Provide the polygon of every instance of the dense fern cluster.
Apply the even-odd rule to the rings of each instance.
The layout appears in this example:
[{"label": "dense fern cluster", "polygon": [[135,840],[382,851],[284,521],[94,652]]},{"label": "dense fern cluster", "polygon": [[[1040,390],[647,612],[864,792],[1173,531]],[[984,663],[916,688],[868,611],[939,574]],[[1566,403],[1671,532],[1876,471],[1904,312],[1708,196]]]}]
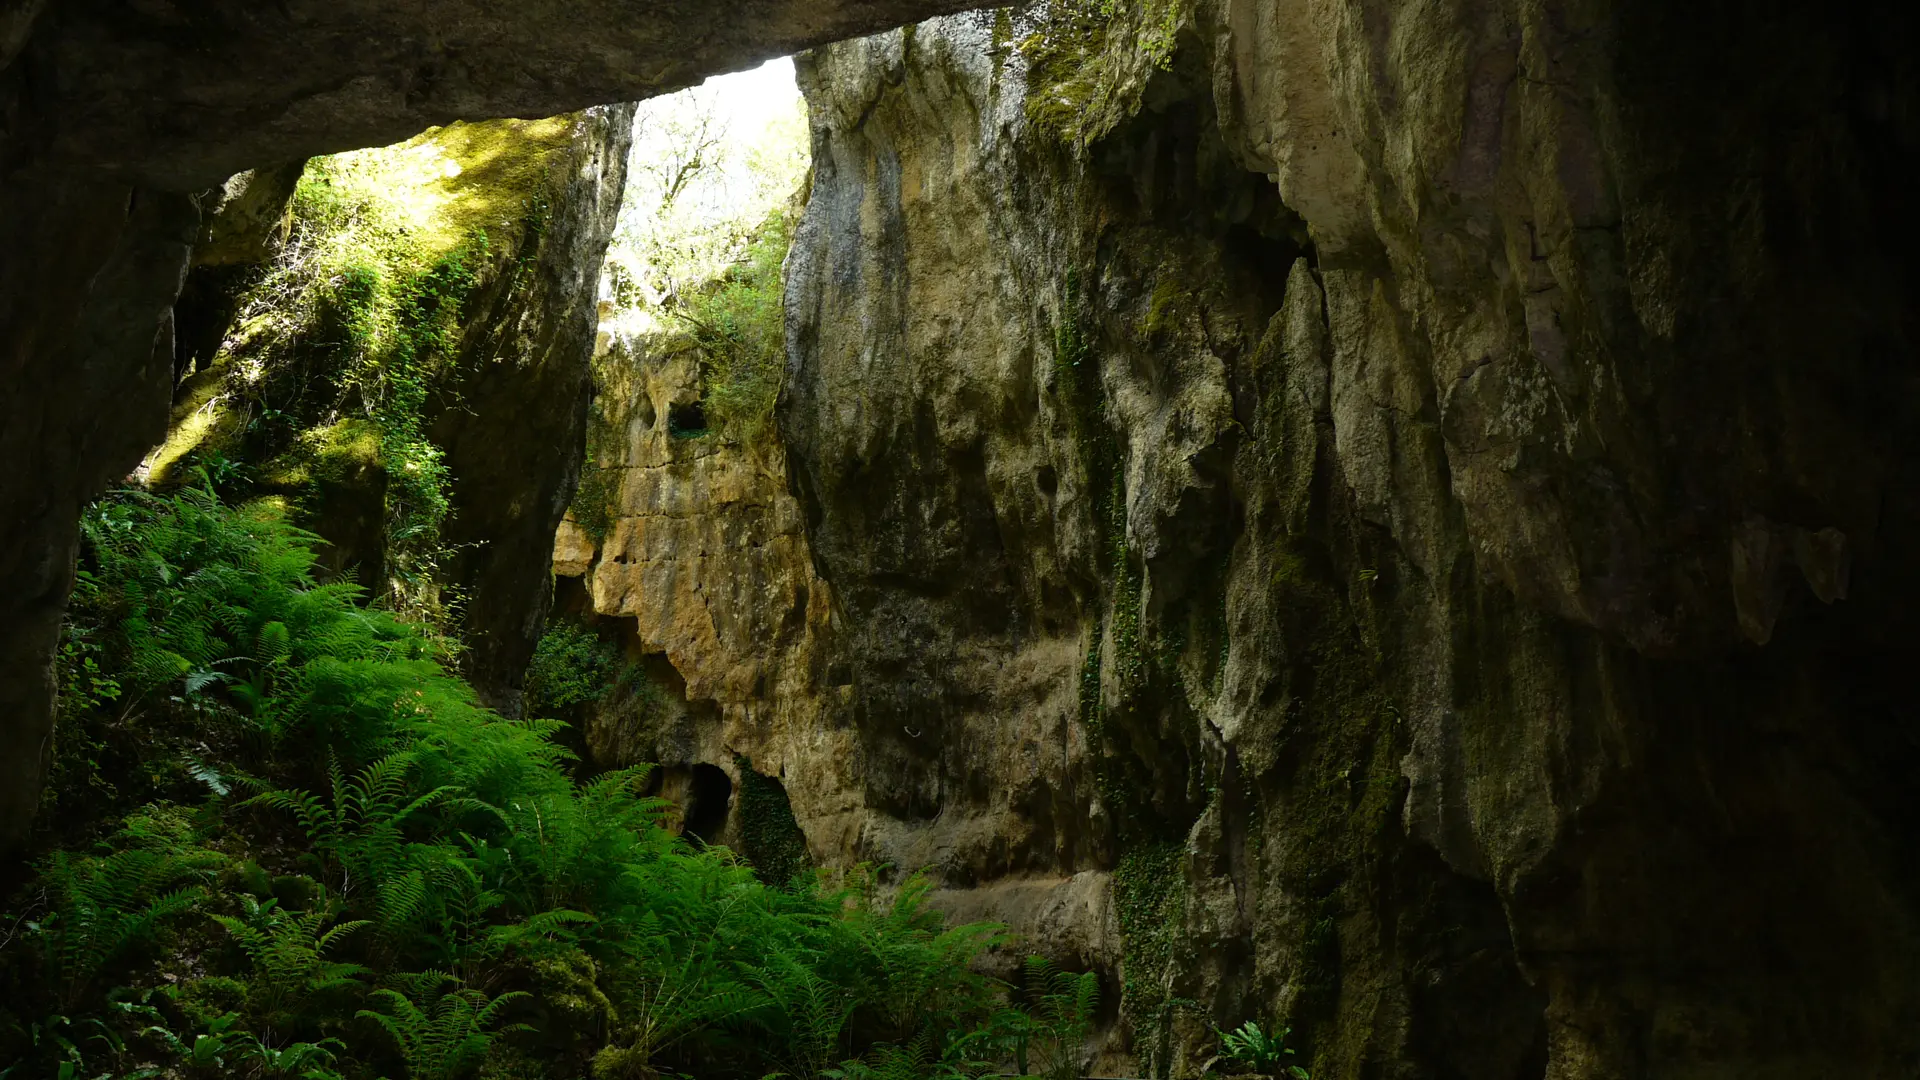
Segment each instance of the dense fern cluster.
[{"label": "dense fern cluster", "polygon": [[360,606],[355,588],[314,581],[311,542],[269,505],[230,510],[204,490],[171,497],[121,495],[89,511],[86,577],[70,628],[57,789],[48,799],[43,850],[27,883],[0,902],[0,1066],[8,1080],[48,1077],[559,1078],[960,1076],[1029,1055],[1036,1044],[1075,1054],[1090,1010],[1091,978],[1068,987],[1032,1012],[1004,1007],[1001,989],[969,969],[978,953],[1002,940],[992,926],[943,927],[917,880],[886,890],[864,875],[833,888],[769,888],[727,851],[688,844],[662,826],[663,803],[643,795],[644,769],[576,781],[550,721],[511,721],[485,710],[447,666],[449,646],[421,627]]}]

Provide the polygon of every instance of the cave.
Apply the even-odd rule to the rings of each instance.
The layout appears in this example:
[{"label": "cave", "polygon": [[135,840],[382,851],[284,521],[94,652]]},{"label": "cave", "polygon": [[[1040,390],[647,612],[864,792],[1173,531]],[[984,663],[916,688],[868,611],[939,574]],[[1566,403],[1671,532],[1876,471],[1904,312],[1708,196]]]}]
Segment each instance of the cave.
[{"label": "cave", "polygon": [[705,406],[700,400],[682,403],[674,403],[669,407],[668,430],[673,437],[683,439],[696,439],[710,434],[711,426],[707,418]]},{"label": "cave", "polygon": [[712,764],[699,763],[692,766],[683,821],[684,834],[694,838],[703,844],[716,843],[728,825],[733,795],[733,783],[724,770]]},{"label": "cave", "polygon": [[[629,895],[577,867],[460,901],[542,939],[512,974],[448,952],[407,889],[525,873],[556,851],[666,851],[772,912],[813,903],[816,869],[866,899],[913,896],[957,923],[1003,923],[1020,944],[977,956],[979,970],[1024,987],[1023,954],[1094,975],[1100,999],[1060,1037],[1081,1074],[1194,1077],[1226,1068],[1224,1031],[1276,1032],[1316,1079],[1723,1080],[1751,1076],[1909,1077],[1920,1060],[1920,746],[1902,677],[1920,637],[1920,485],[1915,176],[1920,166],[1920,9],[1886,0],[1831,11],[1773,0],[1385,3],[1362,0],[1053,0],[981,13],[962,0],[728,0],[635,13],[610,0],[480,10],[459,0],[321,6],[0,0],[0,843],[24,932],[0,947],[0,1052],[51,1054],[35,1026],[158,990],[134,959],[176,982],[247,957],[66,939],[106,857],[166,871],[129,893],[189,941],[387,920],[350,959],[385,966],[365,1003],[459,966],[460,995],[512,986],[486,1075],[766,1075],[765,1030],[654,1062],[619,1037],[619,984],[560,954]],[[702,156],[635,155],[636,115],[707,78],[791,56],[793,176],[703,260],[600,288],[637,191]],[[316,1019],[295,1033],[354,1075],[395,1075],[407,1050]],[[409,847],[344,844],[313,807],[390,804]],[[871,1002],[844,1030],[876,1062],[915,1036]],[[372,737],[398,701],[459,738]],[[251,1030],[273,1019],[245,995],[192,1002]],[[252,590],[167,606],[187,588],[238,580]],[[550,664],[550,705],[525,693],[534,660]]]}]

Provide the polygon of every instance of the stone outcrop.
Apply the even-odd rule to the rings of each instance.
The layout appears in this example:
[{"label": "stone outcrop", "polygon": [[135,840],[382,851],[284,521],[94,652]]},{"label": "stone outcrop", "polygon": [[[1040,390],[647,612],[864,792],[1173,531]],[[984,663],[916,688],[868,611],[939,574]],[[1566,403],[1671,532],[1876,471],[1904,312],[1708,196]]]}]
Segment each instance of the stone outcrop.
[{"label": "stone outcrop", "polygon": [[548,115],[665,92],[770,56],[966,6],[949,0],[842,0],[769,3],[733,0],[692,8],[568,2],[484,7],[458,0],[393,3],[114,3],[5,0],[0,6],[0,261],[0,451],[11,466],[0,487],[0,759],[0,846],[20,836],[35,803],[51,720],[51,657],[69,585],[79,506],[126,472],[164,432],[175,349],[171,313],[200,226],[197,194],[244,170],[281,165],[324,152],[389,143],[456,119]]},{"label": "stone outcrop", "polygon": [[[910,636],[882,655],[871,632],[852,639],[842,632],[846,606],[818,571],[803,501],[794,494],[787,444],[771,431],[739,436],[722,427],[685,430],[675,420],[700,404],[707,388],[692,342],[668,329],[632,334],[610,330],[597,360],[588,478],[560,531],[554,557],[559,613],[586,623],[618,645],[652,692],[614,693],[584,715],[583,748],[596,766],[659,765],[661,793],[681,804],[687,823],[712,816],[701,837],[735,847],[759,865],[773,834],[799,822],[809,862],[842,869],[861,863],[931,871],[943,887],[938,901],[954,918],[1008,921],[1056,956],[1119,963],[1105,869],[1046,846],[1099,836],[1073,790],[1045,790],[1083,750],[1068,721],[1079,640],[1053,643],[1024,658],[1026,685],[1056,699],[1057,725],[1036,730],[1015,714],[974,713],[964,752],[939,724],[947,708],[932,699],[955,687],[948,681],[895,682],[875,665],[899,665]],[[880,713],[862,695],[862,684],[926,696],[914,709]],[[1026,804],[1050,799],[1063,821],[1040,833]],[[770,814],[751,797],[756,788],[781,793]],[[701,773],[726,779],[717,796],[696,783]],[[867,490],[875,498],[910,493],[891,482]],[[1020,955],[998,957],[1003,975],[1014,975]],[[1001,782],[1032,768],[1030,780],[1010,791]],[[976,687],[997,679],[984,667],[969,673]],[[979,648],[983,666],[997,660],[990,641]],[[926,663],[947,659],[929,649]]]},{"label": "stone outcrop", "polygon": [[545,156],[543,185],[530,194],[528,230],[500,255],[504,272],[475,299],[448,379],[426,432],[444,450],[452,481],[452,513],[446,535],[455,552],[443,573],[467,600],[462,616],[466,671],[485,701],[516,716],[521,681],[553,597],[548,552],[576,485],[583,452],[591,384],[590,364],[598,326],[600,268],[618,217],[632,133],[632,107],[616,106],[578,114],[567,137]]},{"label": "stone outcrop", "polygon": [[[838,695],[826,659],[833,631],[831,592],[813,570],[799,504],[788,491],[784,450],[771,438],[736,439],[723,430],[683,423],[686,411],[700,404],[703,388],[699,363],[683,336],[657,331],[610,337],[598,359],[589,466],[593,473],[559,532],[553,564],[562,609],[605,628],[664,695],[615,696],[592,715],[583,740],[598,765],[658,764],[671,782],[701,765],[722,770],[735,796],[744,792],[747,768],[812,800],[798,810],[820,833],[816,848],[822,855],[856,847],[858,807],[829,800],[857,781],[846,741],[853,732],[832,725],[826,706]],[[744,823],[734,818],[717,838],[740,841]]]},{"label": "stone outcrop", "polygon": [[[578,477],[597,324],[599,271],[618,215],[632,133],[633,107],[614,106],[542,121],[496,121],[434,129],[402,145],[316,162],[290,210],[298,175],[251,175],[228,185],[195,253],[196,273],[177,310],[208,324],[209,361],[180,387],[167,440],[142,464],[142,479],[159,487],[199,482],[192,468],[225,461],[246,463],[232,478],[216,478],[230,500],[275,496],[290,502],[298,522],[324,537],[323,565],[376,597],[435,610],[452,594],[468,675],[488,704],[517,715],[520,683],[552,597],[546,556]],[[415,492],[395,474],[438,462],[447,478]],[[185,301],[222,295],[217,281],[236,281],[227,303]],[[422,514],[410,504],[443,499],[445,515]],[[336,282],[357,274],[365,295],[347,295]]]},{"label": "stone outcrop", "polygon": [[[779,598],[806,582],[810,644],[759,649],[775,610],[714,618],[704,582],[751,594],[764,581],[714,522],[687,521],[696,467],[627,498],[672,520],[635,519],[617,557],[562,556],[593,577],[596,605],[640,618],[644,636],[733,720],[685,724],[688,760],[780,759],[794,810],[818,855],[930,866],[954,911],[1011,917],[1057,953],[1102,967],[1120,1009],[1101,1046],[1109,1065],[1192,1070],[1212,1051],[1207,1023],[1289,1022],[1317,1077],[1619,1078],[1909,1074],[1920,1050],[1920,900],[1909,861],[1920,750],[1901,706],[1915,577],[1897,539],[1914,528],[1911,208],[1899,195],[1915,161],[1912,15],[1889,4],[1847,19],[1790,5],[1285,3],[1153,0],[1099,33],[1013,50],[1023,27],[957,18],[814,52],[800,66],[814,114],[816,176],[789,266],[789,361],[778,474],[797,497],[806,543],[782,539]],[[777,655],[818,674],[771,691],[738,675]],[[703,553],[696,572],[665,554],[684,544]]]}]

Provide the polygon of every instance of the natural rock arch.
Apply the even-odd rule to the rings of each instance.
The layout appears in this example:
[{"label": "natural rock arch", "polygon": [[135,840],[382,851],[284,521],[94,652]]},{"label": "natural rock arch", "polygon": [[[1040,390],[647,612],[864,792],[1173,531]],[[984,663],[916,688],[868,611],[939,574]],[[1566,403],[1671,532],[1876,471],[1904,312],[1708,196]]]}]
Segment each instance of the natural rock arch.
[{"label": "natural rock arch", "polygon": [[548,116],[602,103],[651,97],[770,57],[977,5],[964,0],[703,0],[637,4],[618,0],[531,0],[503,5],[466,0],[313,0],[114,3],[107,0],[0,0],[0,309],[0,456],[10,464],[0,483],[0,716],[0,846],[18,839],[37,803],[54,693],[50,663],[71,582],[78,509],[157,441],[166,420],[174,335],[171,312],[201,223],[196,193],[241,170],[396,140],[452,119]]}]

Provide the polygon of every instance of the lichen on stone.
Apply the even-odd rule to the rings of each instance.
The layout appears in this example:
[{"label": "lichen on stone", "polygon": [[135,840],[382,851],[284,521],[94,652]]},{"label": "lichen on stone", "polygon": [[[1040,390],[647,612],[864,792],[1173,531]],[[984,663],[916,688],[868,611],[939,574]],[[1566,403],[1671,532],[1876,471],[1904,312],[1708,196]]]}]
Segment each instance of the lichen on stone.
[{"label": "lichen on stone", "polygon": [[1139,109],[1146,82],[1154,72],[1172,65],[1178,33],[1193,18],[1193,0],[1145,0],[1138,4],[1109,0],[1047,0],[1025,16],[1027,24],[1017,46],[1027,62],[1026,114],[1029,122],[1037,129],[1080,151],[1107,135]]}]

